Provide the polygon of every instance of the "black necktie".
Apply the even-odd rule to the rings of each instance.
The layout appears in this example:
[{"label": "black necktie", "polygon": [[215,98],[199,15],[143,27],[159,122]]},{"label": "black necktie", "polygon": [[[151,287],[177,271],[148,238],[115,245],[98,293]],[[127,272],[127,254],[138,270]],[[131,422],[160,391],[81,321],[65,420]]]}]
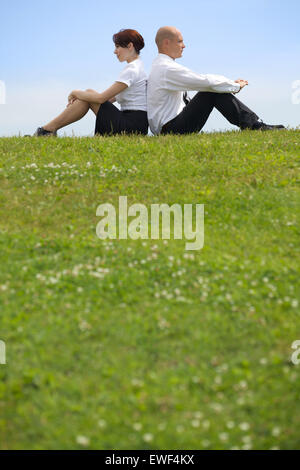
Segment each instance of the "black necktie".
[{"label": "black necktie", "polygon": [[186,106],[190,101],[190,98],[188,96],[186,91],[184,92],[183,93],[183,100]]}]

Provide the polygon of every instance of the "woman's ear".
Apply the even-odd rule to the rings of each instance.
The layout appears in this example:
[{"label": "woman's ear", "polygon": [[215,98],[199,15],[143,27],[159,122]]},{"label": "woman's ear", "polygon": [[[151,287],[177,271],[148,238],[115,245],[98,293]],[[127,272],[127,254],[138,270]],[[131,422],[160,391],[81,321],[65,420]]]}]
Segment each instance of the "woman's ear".
[{"label": "woman's ear", "polygon": [[133,47],[134,47],[132,42],[130,42],[127,47],[128,47],[131,51]]}]

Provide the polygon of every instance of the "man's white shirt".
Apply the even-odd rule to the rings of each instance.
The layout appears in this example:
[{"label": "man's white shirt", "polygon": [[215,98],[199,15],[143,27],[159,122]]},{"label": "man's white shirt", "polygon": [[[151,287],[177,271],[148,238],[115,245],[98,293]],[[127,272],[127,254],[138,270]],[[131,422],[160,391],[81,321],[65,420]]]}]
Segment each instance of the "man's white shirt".
[{"label": "man's white shirt", "polygon": [[175,62],[172,58],[165,54],[159,53],[153,62],[147,85],[147,106],[149,126],[153,134],[159,134],[163,126],[178,115],[182,110],[184,106],[183,97],[183,91],[201,91],[223,93],[232,93],[240,91],[240,85],[229,79],[223,76],[208,74],[205,75],[196,73],[185,67]]}]

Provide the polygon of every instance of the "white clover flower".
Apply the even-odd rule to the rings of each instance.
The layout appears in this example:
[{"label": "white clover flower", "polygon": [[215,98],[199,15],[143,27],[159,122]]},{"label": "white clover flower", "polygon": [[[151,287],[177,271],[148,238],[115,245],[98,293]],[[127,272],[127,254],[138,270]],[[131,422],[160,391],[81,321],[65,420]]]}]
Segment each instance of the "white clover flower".
[{"label": "white clover flower", "polygon": [[104,419],[100,419],[98,422],[98,426],[101,428],[105,428],[107,424],[105,420]]},{"label": "white clover flower", "polygon": [[221,404],[217,403],[211,403],[210,406],[213,410],[219,413],[220,412],[223,410],[223,406]]},{"label": "white clover flower", "polygon": [[166,423],[160,423],[158,424],[158,428],[161,432],[162,431],[166,429]]},{"label": "white clover flower", "polygon": [[251,450],[252,449],[252,445],[250,444],[246,444],[242,446],[242,450]]},{"label": "white clover flower", "polygon": [[206,448],[210,446],[210,444],[211,444],[209,440],[203,440],[201,444],[202,444],[202,446]]},{"label": "white clover flower", "polygon": [[85,321],[83,321],[85,320],[81,321],[79,325],[79,329],[82,331],[86,331],[90,329],[91,329],[91,325]]},{"label": "white clover flower", "polygon": [[245,403],[245,398],[243,397],[241,397],[237,399],[237,404],[241,406],[243,406]]},{"label": "white clover flower", "polygon": [[236,424],[232,421],[228,421],[226,424],[227,428],[229,429],[233,429],[235,425]]},{"label": "white clover flower", "polygon": [[244,422],[239,425],[239,426],[242,431],[246,431],[250,429],[250,427],[249,423],[245,422]]},{"label": "white clover flower", "polygon": [[261,358],[260,360],[260,364],[262,365],[266,365],[268,362],[269,361],[265,358]]},{"label": "white clover flower", "polygon": [[136,431],[141,431],[142,427],[143,427],[142,424],[137,422],[138,423],[134,423],[133,425],[133,429]]},{"label": "white clover flower", "polygon": [[151,442],[153,439],[153,435],[151,433],[147,433],[143,435],[143,438],[145,442]]},{"label": "white clover flower", "polygon": [[223,432],[219,434],[219,439],[222,441],[227,441],[229,436],[229,434],[225,432]]},{"label": "white clover flower", "polygon": [[85,447],[89,446],[90,442],[90,439],[89,438],[85,436],[80,435],[76,437],[76,440],[77,444],[78,444]]},{"label": "white clover flower", "polygon": [[197,428],[200,426],[200,421],[196,419],[192,420],[191,423],[192,427]]},{"label": "white clover flower", "polygon": [[144,384],[145,383],[141,380],[134,378],[131,381],[132,385],[136,387],[142,387]]},{"label": "white clover flower", "polygon": [[281,432],[281,429],[278,427],[274,427],[272,430],[272,435],[275,437],[279,436]]}]

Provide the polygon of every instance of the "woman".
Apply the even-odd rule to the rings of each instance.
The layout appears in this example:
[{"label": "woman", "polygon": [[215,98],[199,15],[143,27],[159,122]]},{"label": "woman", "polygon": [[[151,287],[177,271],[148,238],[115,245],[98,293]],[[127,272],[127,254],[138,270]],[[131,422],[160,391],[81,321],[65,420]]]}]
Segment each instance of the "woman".
[{"label": "woman", "polygon": [[[115,83],[109,88],[101,93],[89,89],[85,91],[75,90],[69,95],[67,108],[57,117],[44,126],[37,129],[35,136],[47,136],[56,135],[57,130],[63,127],[81,119],[90,109],[95,113],[96,119],[95,134],[105,134],[134,133],[147,134],[148,130],[148,126],[146,100],[146,76],[140,56],[139,58],[140,51],[144,46],[144,41],[141,35],[137,31],[130,29],[125,29],[114,35],[113,39],[115,46],[115,52],[120,62],[128,62]],[[115,100],[120,104],[121,110],[112,104]]]}]

